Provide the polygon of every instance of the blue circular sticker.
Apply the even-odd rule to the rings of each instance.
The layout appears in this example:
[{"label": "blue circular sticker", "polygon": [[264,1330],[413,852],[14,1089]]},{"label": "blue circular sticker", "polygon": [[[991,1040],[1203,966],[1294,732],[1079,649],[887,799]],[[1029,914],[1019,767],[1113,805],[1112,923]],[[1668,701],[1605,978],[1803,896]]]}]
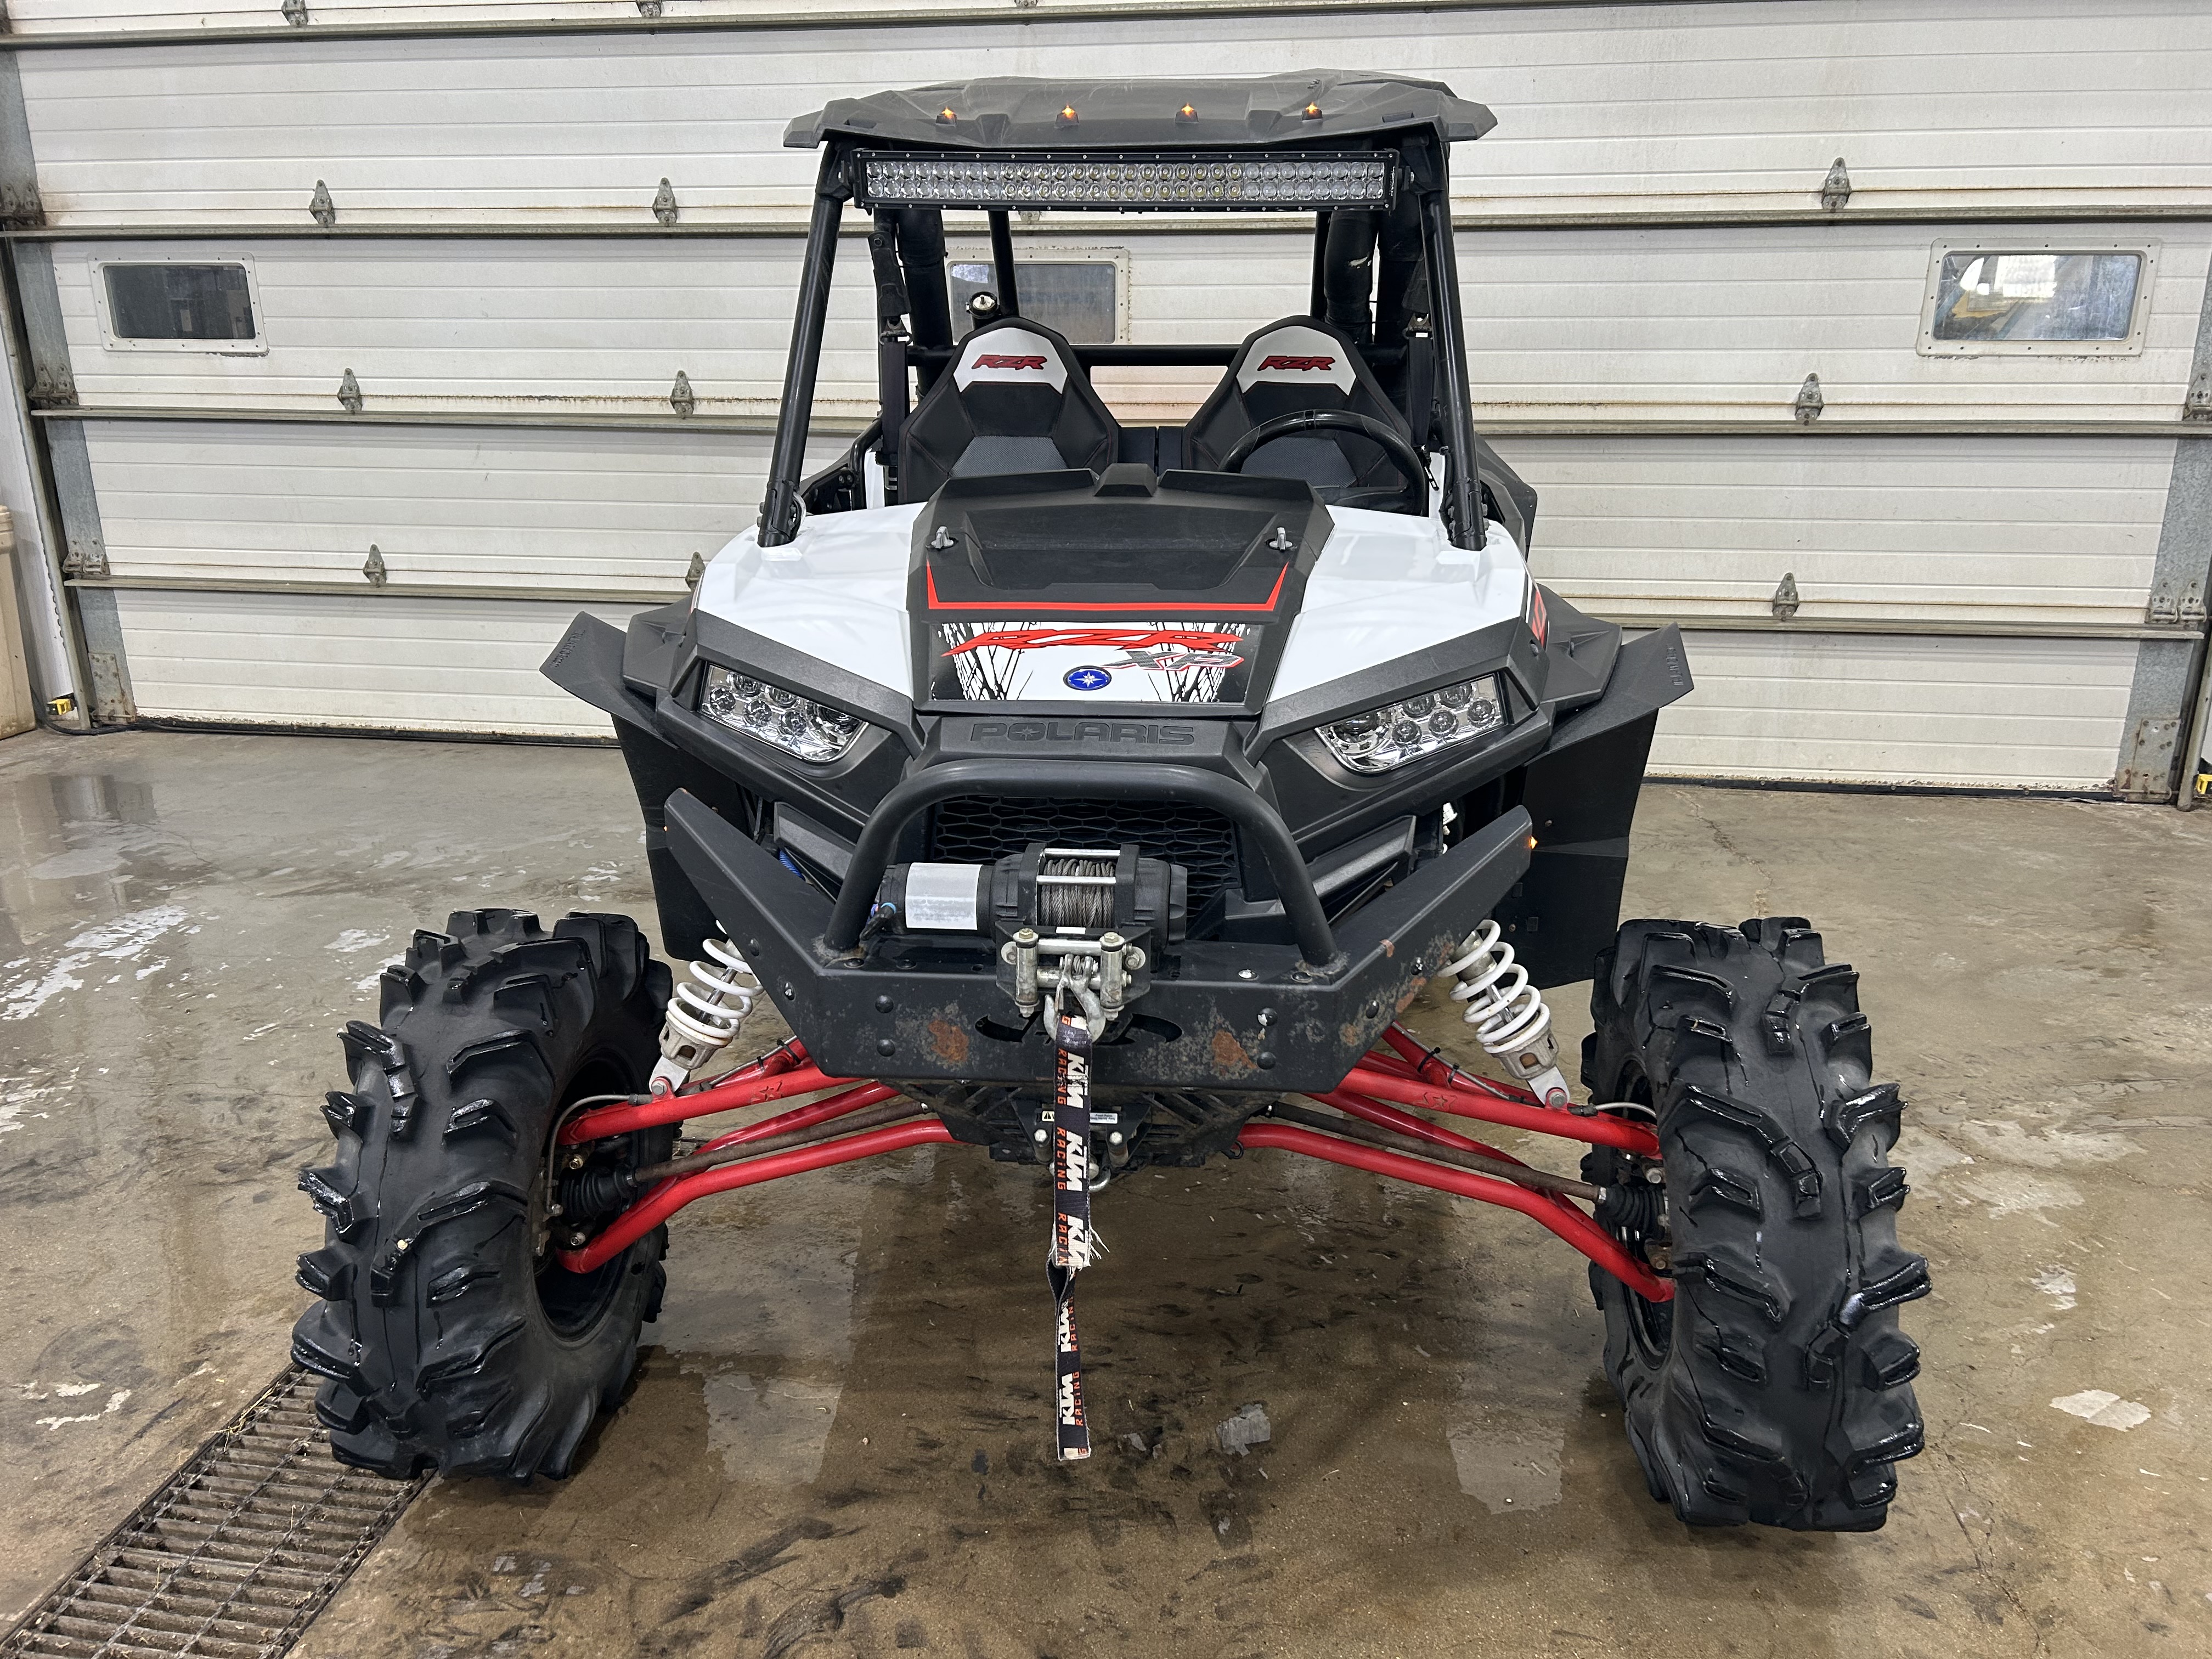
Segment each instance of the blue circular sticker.
[{"label": "blue circular sticker", "polygon": [[1063,677],[1064,684],[1074,690],[1087,692],[1101,690],[1111,683],[1112,676],[1109,671],[1097,665],[1082,665],[1069,671]]}]

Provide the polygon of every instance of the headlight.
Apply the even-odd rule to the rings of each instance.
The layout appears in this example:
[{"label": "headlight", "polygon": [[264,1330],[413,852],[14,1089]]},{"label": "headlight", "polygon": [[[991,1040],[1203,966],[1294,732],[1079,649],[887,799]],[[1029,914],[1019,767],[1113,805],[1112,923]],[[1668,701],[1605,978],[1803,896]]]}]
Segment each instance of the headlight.
[{"label": "headlight", "polygon": [[1457,744],[1468,743],[1500,729],[1506,720],[1496,676],[1486,676],[1421,694],[1321,726],[1319,735],[1333,756],[1348,769],[1364,774],[1380,774]]},{"label": "headlight", "polygon": [[787,690],[721,667],[709,667],[700,700],[700,711],[720,725],[757,738],[807,762],[825,763],[842,758],[858,738],[865,722],[847,712],[814,702]]}]

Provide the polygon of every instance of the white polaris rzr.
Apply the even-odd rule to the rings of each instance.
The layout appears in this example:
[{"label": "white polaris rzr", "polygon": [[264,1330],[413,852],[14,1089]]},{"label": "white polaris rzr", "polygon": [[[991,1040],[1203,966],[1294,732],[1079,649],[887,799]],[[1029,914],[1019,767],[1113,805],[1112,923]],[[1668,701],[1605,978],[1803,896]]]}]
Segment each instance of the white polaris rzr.
[{"label": "white polaris rzr", "polygon": [[[788,144],[823,149],[770,482],[759,521],[708,565],[692,600],[614,627],[580,616],[545,672],[611,717],[641,798],[665,944],[693,963],[678,994],[627,917],[464,912],[387,974],[381,1022],[348,1027],[351,1089],[329,1097],[336,1160],[302,1178],[330,1224],[300,1276],[321,1297],[296,1330],[341,1457],[383,1469],[563,1474],[594,1415],[623,1388],[661,1294],[667,1217],[695,1198],[924,1142],[963,1142],[1052,1182],[1060,1455],[1088,1455],[1071,1284],[1091,1256],[1091,1199],[1118,1171],[1262,1148],[1298,1152],[1519,1210],[1589,1257],[1632,1444],[1654,1494],[1690,1522],[1876,1528],[1922,1436],[1896,1305],[1927,1291],[1924,1264],[1895,1243],[1897,1088],[1876,1084],[1854,981],[1801,919],[1616,924],[1632,814],[1657,711],[1691,688],[1674,629],[1629,642],[1532,580],[1534,495],[1474,433],[1446,162],[1493,119],[1434,82],[1322,73],[1185,83],[988,81],[840,101],[792,125]],[[1075,344],[1023,310],[1009,216],[1054,210],[1310,214],[1316,228],[1310,305],[1226,344]],[[800,477],[842,223],[870,214],[882,413],[835,466]],[[1211,366],[1220,380],[1182,425],[1125,425],[1091,383],[1104,364]],[[1474,1077],[1409,1037],[1395,1017],[1430,981],[1445,984],[1511,1084]],[[988,215],[996,280],[955,324],[945,271],[945,212]],[[1423,1113],[1555,1133],[1589,1147],[1578,1180],[1534,1169]],[[1540,988],[1595,976],[1579,1101],[1559,1071]],[[757,994],[771,999],[795,1039],[699,1084]],[[678,1152],[679,1122],[786,1102]]]}]

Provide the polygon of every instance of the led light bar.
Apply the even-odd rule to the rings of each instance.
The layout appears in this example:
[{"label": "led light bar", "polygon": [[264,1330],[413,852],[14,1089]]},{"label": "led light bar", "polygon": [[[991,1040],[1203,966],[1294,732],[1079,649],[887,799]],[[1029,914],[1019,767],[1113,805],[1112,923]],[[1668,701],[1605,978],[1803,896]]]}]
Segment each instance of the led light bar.
[{"label": "led light bar", "polygon": [[1395,157],[1382,152],[1121,154],[977,154],[933,152],[862,152],[856,196],[863,209],[910,207],[1115,210],[1288,211],[1340,208],[1388,208],[1395,198]]}]

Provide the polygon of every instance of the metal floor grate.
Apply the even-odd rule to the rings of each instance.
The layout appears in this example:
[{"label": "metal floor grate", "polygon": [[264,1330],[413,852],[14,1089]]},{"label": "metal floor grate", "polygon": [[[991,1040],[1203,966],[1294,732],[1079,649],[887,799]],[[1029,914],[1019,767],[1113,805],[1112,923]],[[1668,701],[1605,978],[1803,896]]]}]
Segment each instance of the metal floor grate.
[{"label": "metal floor grate", "polygon": [[210,1656],[222,1659],[271,1659],[286,1652],[420,1490],[423,1480],[392,1481],[336,1462],[313,1406],[318,1378],[291,1366],[145,1502],[0,1642],[0,1659],[57,1656],[123,1659],[128,1656]]}]

